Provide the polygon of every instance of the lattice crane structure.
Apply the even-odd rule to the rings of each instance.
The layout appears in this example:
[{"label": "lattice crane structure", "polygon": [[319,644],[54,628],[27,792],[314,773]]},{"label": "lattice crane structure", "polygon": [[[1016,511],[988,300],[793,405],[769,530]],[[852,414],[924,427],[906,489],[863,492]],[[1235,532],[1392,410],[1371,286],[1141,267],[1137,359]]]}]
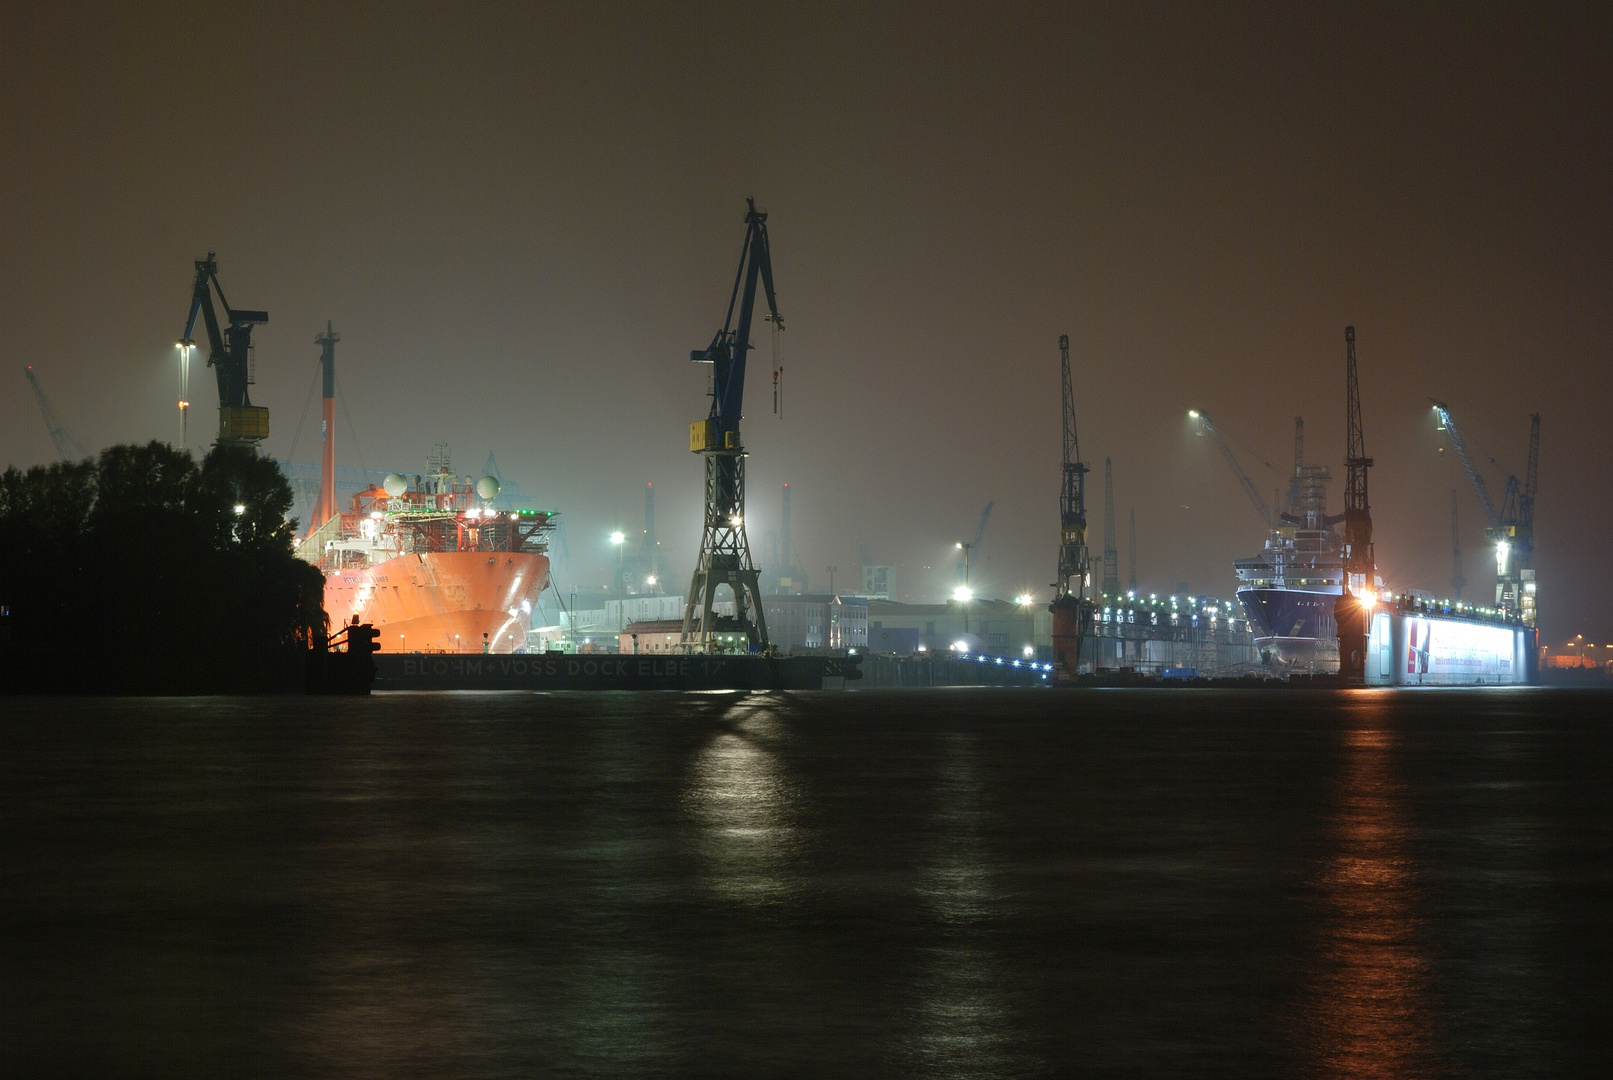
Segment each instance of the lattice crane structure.
[{"label": "lattice crane structure", "polygon": [[1084,478],[1089,468],[1080,460],[1068,335],[1060,335],[1059,342],[1061,359],[1063,428],[1060,504],[1060,542],[1057,579],[1054,584],[1055,597],[1051,604],[1055,682],[1062,684],[1073,683],[1078,675],[1083,641],[1090,634],[1093,616],[1091,569],[1087,544],[1087,522],[1084,501]]},{"label": "lattice crane structure", "polygon": [[733,631],[745,633],[751,651],[764,651],[770,646],[760,594],[759,575],[753,561],[745,528],[745,452],[740,433],[747,352],[753,347],[750,340],[758,282],[764,287],[771,321],[780,332],[785,327],[776,302],[765,213],[756,210],[753,199],[748,199],[745,240],[725,322],[708,347],[691,352],[691,361],[712,364],[711,403],[708,417],[690,426],[690,449],[705,459],[704,524],[700,548],[687,599],[680,644],[686,652],[707,652],[718,629],[714,606],[717,588],[726,584],[733,593],[735,608]]},{"label": "lattice crane structure", "polygon": [[39,407],[54,446],[61,460],[65,462],[79,460],[88,456],[84,449],[67,430],[64,423],[56,413],[37,380],[33,367],[29,365],[26,369],[26,375]]},{"label": "lattice crane structure", "polygon": [[1538,479],[1540,416],[1532,413],[1526,474],[1522,483],[1514,473],[1503,484],[1502,505],[1497,509],[1486,483],[1448,406],[1436,400],[1431,402],[1440,422],[1440,428],[1446,432],[1484,512],[1486,521],[1485,537],[1494,544],[1497,573],[1494,602],[1500,610],[1517,616],[1530,626],[1536,623],[1536,585],[1534,564],[1533,521]]}]

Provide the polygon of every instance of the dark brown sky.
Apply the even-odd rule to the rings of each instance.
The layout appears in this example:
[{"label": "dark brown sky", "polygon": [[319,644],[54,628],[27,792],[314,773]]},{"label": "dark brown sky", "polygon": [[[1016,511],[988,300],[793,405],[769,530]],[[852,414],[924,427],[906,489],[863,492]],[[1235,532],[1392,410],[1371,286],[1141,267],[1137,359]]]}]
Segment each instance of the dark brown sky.
[{"label": "dark brown sky", "polygon": [[[254,400],[273,409],[273,454],[314,460],[317,418],[291,447],[327,317],[342,334],[341,378],[358,431],[342,442],[342,462],[419,471],[432,441],[449,440],[461,471],[478,469],[489,448],[529,493],[565,512],[576,578],[604,581],[610,529],[638,526],[643,482],[657,482],[663,539],[686,575],[697,537],[700,462],[685,451],[687,422],[704,414],[703,375],[684,359],[718,327],[741,240],[744,196],[768,208],[786,337],[789,414],[775,421],[755,378],[748,424],[753,534],[776,524],[778,483],[792,482],[797,545],[812,573],[854,566],[859,535],[879,562],[934,563],[994,499],[984,577],[995,594],[1050,582],[1056,547],[1058,333],[1070,333],[1080,373],[1082,450],[1092,463],[1114,456],[1123,553],[1127,511],[1137,509],[1142,586],[1164,593],[1178,581],[1231,595],[1231,560],[1258,547],[1263,531],[1223,463],[1183,419],[1194,405],[1284,467],[1294,414],[1305,415],[1313,456],[1343,471],[1343,326],[1356,325],[1380,564],[1396,584],[1443,590],[1450,575],[1448,491],[1461,487],[1469,579],[1484,580],[1479,510],[1449,453],[1441,454],[1426,399],[1441,396],[1498,461],[1521,471],[1530,410],[1544,414],[1537,556],[1547,639],[1611,640],[1608,356],[1613,339],[1613,31],[1607,8],[1337,6],[1030,8],[1000,3],[942,15],[931,5],[628,7],[261,5],[7,7],[0,19],[0,347],[14,371],[0,402],[0,460],[30,465],[51,454],[20,369],[30,362],[84,444],[176,436],[174,343],[185,315],[193,258],[214,248],[233,304],[267,309]],[[194,381],[193,443],[216,405],[204,369]],[[1240,450],[1262,487],[1281,482]],[[1101,484],[1088,500],[1101,526]]]}]

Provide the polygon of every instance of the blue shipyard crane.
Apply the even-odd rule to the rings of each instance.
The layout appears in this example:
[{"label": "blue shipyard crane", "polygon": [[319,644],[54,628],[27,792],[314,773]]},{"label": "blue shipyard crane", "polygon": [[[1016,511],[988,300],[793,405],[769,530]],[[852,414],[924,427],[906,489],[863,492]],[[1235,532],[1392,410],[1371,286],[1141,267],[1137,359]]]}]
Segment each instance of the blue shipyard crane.
[{"label": "blue shipyard crane", "polygon": [[1534,625],[1536,617],[1536,586],[1533,562],[1533,519],[1538,480],[1540,416],[1532,413],[1525,479],[1521,483],[1516,475],[1509,475],[1504,483],[1501,506],[1497,509],[1486,483],[1448,406],[1434,399],[1432,404],[1440,422],[1440,429],[1446,432],[1484,511],[1486,520],[1485,536],[1494,544],[1497,572],[1495,603],[1502,611],[1519,616],[1528,625]]},{"label": "blue shipyard crane", "polygon": [[708,417],[690,425],[690,449],[705,459],[704,526],[700,548],[688,595],[680,644],[685,651],[706,651],[717,628],[714,607],[716,589],[726,584],[734,595],[736,629],[746,634],[751,650],[766,650],[770,645],[760,596],[759,577],[752,558],[745,529],[744,448],[740,433],[747,352],[753,347],[750,338],[759,282],[764,287],[771,323],[781,332],[785,326],[777,307],[765,214],[757,210],[753,199],[747,199],[746,235],[725,321],[706,349],[692,351],[690,361],[712,364],[711,403]]},{"label": "blue shipyard crane", "polygon": [[1084,497],[1084,478],[1089,469],[1080,459],[1068,335],[1060,335],[1059,342],[1061,360],[1063,428],[1060,504],[1060,541],[1055,597],[1051,604],[1055,682],[1062,684],[1073,683],[1078,675],[1083,639],[1090,634],[1093,619],[1092,588]]},{"label": "blue shipyard crane", "polygon": [[[215,253],[209,252],[205,259],[196,260],[192,300],[184,332],[178,343],[181,349],[194,348],[193,334],[198,316],[204,319],[209,345],[208,366],[215,368],[218,386],[220,423],[216,444],[253,447],[269,436],[269,409],[251,405],[248,387],[255,382],[251,336],[253,327],[268,322],[267,312],[231,308],[220,286]],[[213,300],[215,290],[228,321],[222,329]]]}]

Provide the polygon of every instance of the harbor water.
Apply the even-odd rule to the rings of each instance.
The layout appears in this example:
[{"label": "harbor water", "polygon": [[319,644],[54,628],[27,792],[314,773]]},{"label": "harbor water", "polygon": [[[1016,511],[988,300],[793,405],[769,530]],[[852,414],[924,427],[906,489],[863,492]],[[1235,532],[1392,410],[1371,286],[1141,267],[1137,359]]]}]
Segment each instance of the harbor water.
[{"label": "harbor water", "polygon": [[368,699],[0,699],[0,1076],[540,1076],[1589,1076],[1605,1063],[1613,985],[1613,697],[1592,690],[1290,691],[957,688],[820,692],[380,694]]}]

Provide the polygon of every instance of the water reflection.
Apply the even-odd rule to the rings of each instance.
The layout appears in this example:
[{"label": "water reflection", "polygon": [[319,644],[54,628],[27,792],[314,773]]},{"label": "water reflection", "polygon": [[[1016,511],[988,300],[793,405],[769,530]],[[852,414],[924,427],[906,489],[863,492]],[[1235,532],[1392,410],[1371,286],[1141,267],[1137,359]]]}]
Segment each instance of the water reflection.
[{"label": "water reflection", "polygon": [[1312,987],[1307,1022],[1316,1068],[1321,1075],[1360,1077],[1415,1077],[1435,1074],[1427,961],[1417,941],[1416,886],[1402,786],[1392,768],[1397,739],[1385,695],[1372,694],[1352,711],[1352,728],[1344,733],[1344,760],[1337,811],[1331,827],[1337,852],[1320,877],[1324,906],[1317,979]]},{"label": "water reflection", "polygon": [[785,734],[777,701],[767,694],[750,694],[735,702],[725,715],[726,729],[715,734],[694,759],[684,801],[700,827],[696,850],[707,868],[708,886],[719,896],[751,905],[781,902],[789,887],[785,869],[798,835],[792,813],[794,798],[777,755]]},{"label": "water reflection", "polygon": [[919,1003],[908,1051],[913,1063],[932,1075],[983,1076],[1002,1075],[1006,1068],[1004,1037],[1008,1008],[1004,995],[1004,971],[990,938],[997,929],[999,896],[993,886],[977,748],[973,734],[951,733],[946,735],[937,785],[931,848],[917,888],[920,900],[929,908],[936,927],[936,940],[926,951],[917,989]]}]

